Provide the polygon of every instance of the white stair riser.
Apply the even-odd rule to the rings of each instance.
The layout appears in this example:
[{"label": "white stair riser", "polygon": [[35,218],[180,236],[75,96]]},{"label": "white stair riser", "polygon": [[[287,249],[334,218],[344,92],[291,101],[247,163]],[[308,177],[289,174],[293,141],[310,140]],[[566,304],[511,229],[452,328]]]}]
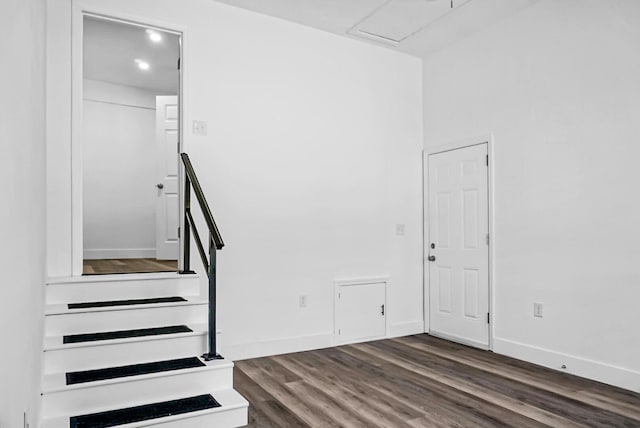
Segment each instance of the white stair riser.
[{"label": "white stair riser", "polygon": [[[247,407],[237,407],[213,413],[199,412],[190,417],[187,415],[169,422],[148,421],[144,423],[124,425],[123,427],[146,427],[153,426],[163,428],[201,428],[205,427],[226,428],[233,428],[246,426],[248,423],[248,414]],[[68,418],[58,418],[54,420],[47,420],[42,424],[41,428],[69,428],[69,422]]]},{"label": "white stair riser", "polygon": [[44,373],[54,373],[86,370],[109,367],[114,367],[141,363],[202,355],[206,350],[206,335],[192,335],[185,337],[178,337],[120,343],[96,346],[78,347],[63,349],[47,350],[44,354]]},{"label": "white stair riser", "polygon": [[218,369],[193,371],[189,373],[168,372],[163,376],[139,380],[132,378],[124,378],[122,382],[49,393],[44,393],[42,401],[42,410],[44,417],[52,417],[67,414],[89,414],[109,409],[124,408],[146,403],[167,401],[177,396],[189,397],[207,393],[212,390],[229,389],[233,388],[233,369],[232,366]]},{"label": "white stair riser", "polygon": [[201,428],[205,427],[228,428],[243,427],[248,424],[248,410],[246,406],[241,408],[229,409],[218,413],[206,414],[159,424],[150,424],[142,426],[156,426],[162,428]]},{"label": "white stair riser", "polygon": [[208,306],[205,304],[162,307],[149,307],[142,309],[135,309],[103,311],[49,315],[45,316],[45,334],[48,336],[126,330],[187,324],[198,324],[207,322]]},{"label": "white stair riser", "polygon": [[195,296],[200,294],[200,283],[198,278],[171,278],[173,279],[152,280],[110,281],[83,283],[67,283],[47,284],[46,289],[46,296],[45,303],[50,304],[87,302],[134,299],[174,296]]}]

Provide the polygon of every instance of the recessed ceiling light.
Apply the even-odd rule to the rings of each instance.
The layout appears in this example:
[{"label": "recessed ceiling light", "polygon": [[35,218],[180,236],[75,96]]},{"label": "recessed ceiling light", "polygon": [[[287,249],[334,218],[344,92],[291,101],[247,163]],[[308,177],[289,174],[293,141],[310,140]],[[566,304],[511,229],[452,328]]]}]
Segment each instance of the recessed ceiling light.
[{"label": "recessed ceiling light", "polygon": [[148,29],[146,31],[148,35],[150,40],[157,43],[161,41],[162,39],[162,35],[154,30]]},{"label": "recessed ceiling light", "polygon": [[149,63],[140,59],[135,59],[134,61],[137,63],[138,67],[142,70],[148,70],[150,67]]}]

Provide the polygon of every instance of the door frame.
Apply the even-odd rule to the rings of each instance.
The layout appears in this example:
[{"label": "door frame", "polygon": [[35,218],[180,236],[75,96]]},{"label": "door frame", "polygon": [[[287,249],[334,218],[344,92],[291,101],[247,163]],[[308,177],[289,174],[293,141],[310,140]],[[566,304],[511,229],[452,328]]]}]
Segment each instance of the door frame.
[{"label": "door frame", "polygon": [[[423,150],[423,282],[423,316],[425,333],[436,335],[430,332],[430,291],[429,272],[430,264],[427,259],[429,250],[428,246],[430,241],[429,226],[429,212],[428,208],[429,194],[429,168],[428,157],[431,155],[479,145],[486,144],[489,158],[489,164],[487,169],[488,215],[489,246],[488,255],[488,300],[490,317],[488,345],[487,349],[492,351],[494,342],[496,319],[497,319],[494,288],[495,280],[494,268],[495,258],[494,252],[496,240],[494,218],[494,170],[495,158],[493,154],[493,136],[488,134],[478,136],[450,142],[445,144],[428,147]],[[448,339],[442,335],[438,334],[441,338]]]},{"label": "door frame", "polygon": [[[109,21],[155,29],[175,34],[180,37],[180,67],[178,71],[179,86],[178,91],[178,124],[179,152],[185,151],[184,133],[184,95],[185,45],[188,30],[184,27],[173,23],[163,22],[141,16],[127,14],[117,10],[89,5],[85,0],[72,0],[71,33],[71,210],[71,270],[72,276],[81,276],[83,272],[83,151],[82,137],[83,117],[83,17],[88,16]],[[179,162],[178,192],[180,213],[184,211],[183,184],[183,168]],[[179,251],[178,261],[179,271],[183,266],[182,251]],[[184,231],[183,216],[179,215],[179,229]],[[182,250],[182,233],[178,240],[178,246]]]}]

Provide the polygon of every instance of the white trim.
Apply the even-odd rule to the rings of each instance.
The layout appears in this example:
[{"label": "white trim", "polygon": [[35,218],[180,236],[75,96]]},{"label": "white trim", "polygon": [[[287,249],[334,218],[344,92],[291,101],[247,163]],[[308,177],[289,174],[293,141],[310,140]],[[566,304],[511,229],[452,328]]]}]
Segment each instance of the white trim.
[{"label": "white trim", "polygon": [[[72,261],[71,182],[71,155],[70,151],[71,133],[71,44],[71,1],[48,0],[47,14],[46,71],[46,128],[47,196],[47,225],[46,229],[47,275],[58,276],[72,274]],[[55,7],[51,7],[55,3]]]},{"label": "white trim", "polygon": [[462,337],[446,333],[442,333],[431,329],[428,333],[429,335],[450,341],[481,349],[485,350],[489,350],[489,346],[485,343],[479,342]]},{"label": "white trim", "polygon": [[[497,353],[560,371],[598,381],[640,393],[640,372],[588,359],[510,340],[502,338],[494,337],[493,351]],[[565,369],[560,368],[565,365]]]},{"label": "white trim", "polygon": [[332,347],[334,345],[332,332],[312,335],[282,338],[265,341],[259,341],[227,345],[222,342],[221,349],[221,353],[229,360],[235,361],[296,352],[300,352]]},{"label": "white trim", "polygon": [[76,390],[89,390],[106,385],[114,385],[125,384],[144,381],[149,379],[166,378],[171,378],[178,375],[184,374],[199,373],[218,370],[233,369],[234,363],[226,359],[219,360],[205,361],[200,358],[201,362],[206,365],[196,367],[160,372],[140,374],[132,376],[99,380],[90,382],[67,385],[65,381],[65,373],[53,373],[43,375],[43,381],[42,394],[52,394]]},{"label": "white trim", "polygon": [[83,271],[83,152],[82,136],[83,106],[83,16],[77,0],[73,0],[72,4],[71,33],[71,241],[71,265],[72,275],[82,275]]},{"label": "white trim", "polygon": [[[344,345],[350,343],[359,343],[368,342],[377,339],[369,339],[338,344],[335,341],[333,332],[318,334],[283,338],[271,340],[232,344],[221,344],[221,353],[229,360],[236,361],[254,358],[298,352],[308,351]],[[386,338],[399,337],[422,333],[423,325],[422,319],[417,321],[393,324],[389,330]]]},{"label": "white trim", "polygon": [[145,342],[160,340],[167,340],[176,338],[195,337],[200,336],[204,337],[207,336],[208,326],[204,324],[191,324],[187,326],[193,330],[189,332],[185,332],[157,335],[129,337],[123,338],[95,341],[71,343],[63,343],[64,336],[57,335],[45,336],[43,349],[45,352],[58,351],[62,351],[79,348],[90,348],[130,343]]},{"label": "white trim", "polygon": [[[492,134],[484,134],[475,137],[471,137],[439,145],[428,147],[423,150],[423,303],[424,333],[430,333],[429,304],[429,277],[426,273],[427,269],[427,246],[430,241],[429,237],[428,216],[428,156],[434,154],[470,147],[487,143],[487,152],[489,159],[489,164],[487,170],[488,211],[489,257],[488,265],[489,305],[490,320],[488,346],[484,344],[472,344],[471,346],[492,350],[495,335],[496,311],[494,286],[495,282],[495,247],[496,238],[495,234],[494,201],[494,167],[495,161]],[[461,338],[454,341],[462,342]]]},{"label": "white trim", "polygon": [[428,153],[423,149],[422,162],[422,198],[423,196],[422,211],[423,241],[422,246],[422,273],[423,285],[422,289],[423,295],[423,317],[424,333],[428,333],[430,328],[430,301],[429,276],[427,273],[427,259],[429,252],[427,248],[429,242],[429,229],[428,225],[429,217],[427,204],[428,200]]},{"label": "white trim", "polygon": [[[464,138],[464,139],[453,141],[439,145],[427,147],[422,151],[428,155],[435,154],[450,151],[482,144],[487,143],[489,148],[490,149],[492,148],[493,140],[492,134],[484,134],[474,137]],[[493,150],[488,150],[489,154],[492,155],[492,151]]]},{"label": "white trim", "polygon": [[[155,30],[180,36],[182,32],[171,29],[163,24],[157,26],[152,24],[141,22],[143,21],[147,21],[147,18],[140,18],[133,16],[124,17],[122,13],[114,13],[103,10],[100,12],[95,12],[84,11],[83,15],[86,16],[116,23],[124,23],[146,29]],[[115,16],[119,14],[119,18]],[[96,8],[92,9],[96,11]]]},{"label": "white trim", "polygon": [[416,320],[416,321],[397,323],[391,324],[387,333],[387,338],[401,337],[419,334],[422,334],[424,331],[424,320]]},{"label": "white trim", "polygon": [[208,306],[208,300],[187,300],[182,301],[162,303],[144,304],[138,304],[119,306],[104,306],[80,308],[69,309],[69,303],[59,303],[46,305],[44,313],[46,317],[62,315],[71,315],[92,313],[107,313],[120,312],[153,310],[159,308],[179,308],[195,306]]},{"label": "white trim", "polygon": [[[184,47],[187,31],[186,27],[174,24],[125,13],[117,10],[89,5],[83,0],[72,0],[71,13],[71,139],[70,147],[71,155],[71,275],[76,276],[82,275],[84,254],[83,243],[83,172],[82,137],[83,83],[83,19],[85,15],[97,18],[134,25],[154,28],[172,33],[180,36],[180,44],[179,101],[179,133],[180,151],[184,151],[184,141],[185,127],[183,122],[184,96],[184,77],[185,51]],[[179,176],[178,190],[181,210],[183,188],[181,179]],[[179,237],[179,247],[182,248],[182,237]],[[180,259],[179,265],[183,264]]]},{"label": "white trim", "polygon": [[373,276],[371,277],[344,278],[334,280],[334,286],[340,286],[359,285],[379,283],[388,283],[391,276]]},{"label": "white trim", "polygon": [[148,18],[149,17],[124,12],[120,10],[107,7],[91,5],[84,0],[73,0],[74,13],[79,13],[88,15],[94,17],[121,23],[151,28],[177,35],[184,35],[187,31],[187,27],[183,25],[161,20]]},{"label": "white trim", "polygon": [[80,276],[60,277],[48,277],[46,280],[46,285],[63,284],[79,284],[101,282],[113,282],[130,281],[151,280],[156,281],[160,280],[181,279],[198,279],[200,275],[194,274],[180,274],[177,272],[157,272],[153,273],[119,274],[91,275]]},{"label": "white trim", "polygon": [[146,258],[155,258],[156,252],[155,248],[140,248],[138,249],[84,249],[83,253],[83,257],[85,260],[106,259],[123,259]]}]

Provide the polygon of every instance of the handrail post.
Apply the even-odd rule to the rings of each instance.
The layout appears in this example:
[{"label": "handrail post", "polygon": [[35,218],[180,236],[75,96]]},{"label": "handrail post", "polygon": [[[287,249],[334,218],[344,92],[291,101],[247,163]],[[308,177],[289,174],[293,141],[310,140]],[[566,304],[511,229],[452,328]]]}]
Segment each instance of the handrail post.
[{"label": "handrail post", "polygon": [[209,301],[208,338],[209,352],[202,356],[205,361],[208,361],[216,359],[222,359],[224,358],[217,353],[217,340],[216,317],[216,267],[217,263],[216,256],[216,246],[214,242],[212,234],[209,234],[209,286]]},{"label": "handrail post", "polygon": [[[180,154],[184,165],[185,179],[184,212],[183,260],[183,269],[180,274],[194,273],[190,268],[190,241],[192,232],[204,266],[207,270],[209,295],[208,310],[208,352],[201,356],[206,361],[224,358],[217,353],[216,302],[216,289],[217,269],[216,250],[224,248],[224,243],[203,193],[188,156],[185,152]],[[200,237],[195,223],[191,214],[191,191],[192,187],[209,229],[209,260],[207,264],[205,249]]]},{"label": "handrail post", "polygon": [[188,175],[185,173],[184,214],[184,233],[182,237],[183,245],[183,267],[179,274],[195,274],[195,272],[190,269],[190,248],[191,226],[188,218],[188,214],[190,211],[191,185]]}]

